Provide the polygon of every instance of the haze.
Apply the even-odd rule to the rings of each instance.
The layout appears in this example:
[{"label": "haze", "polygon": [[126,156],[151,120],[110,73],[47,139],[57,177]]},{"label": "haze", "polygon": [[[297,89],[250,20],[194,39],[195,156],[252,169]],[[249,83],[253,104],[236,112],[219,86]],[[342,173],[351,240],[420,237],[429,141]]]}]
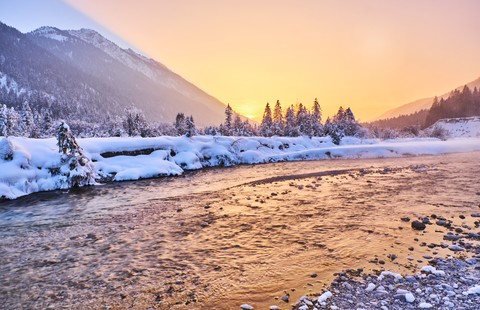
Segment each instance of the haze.
[{"label": "haze", "polygon": [[[219,0],[189,1],[170,1],[66,0],[68,4],[92,20],[85,27],[108,29],[118,41],[124,41],[159,61],[225,103],[230,103],[236,111],[251,117],[260,117],[266,102],[274,103],[278,98],[284,106],[301,102],[310,107],[315,97],[319,99],[325,115],[332,115],[340,105],[352,107],[358,119],[367,120],[377,116],[388,110],[413,100],[442,93],[477,78],[480,74],[480,40],[478,35],[480,2],[473,0],[449,1],[440,0],[410,1],[323,1],[263,0],[223,1]],[[34,13],[26,9],[24,19],[36,20]],[[48,1],[44,3],[57,6],[61,17],[61,2]],[[50,25],[62,27],[63,23],[51,18]],[[64,11],[72,10],[63,2]],[[22,30],[22,25],[12,24]]]}]

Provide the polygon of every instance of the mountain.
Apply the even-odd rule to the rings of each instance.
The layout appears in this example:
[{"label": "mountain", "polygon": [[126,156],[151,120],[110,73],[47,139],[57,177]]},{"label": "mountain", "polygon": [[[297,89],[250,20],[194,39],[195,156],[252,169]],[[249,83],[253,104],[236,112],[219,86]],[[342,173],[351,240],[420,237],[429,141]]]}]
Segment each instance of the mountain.
[{"label": "mountain", "polygon": [[[378,120],[396,117],[402,115],[406,115],[410,114],[426,109],[430,109],[433,103],[434,97],[419,99],[415,101],[411,102],[390,110],[379,116],[374,120]],[[466,84],[472,91],[475,87],[480,88],[480,76],[479,78],[467,84]],[[463,90],[464,84],[438,97],[439,99],[444,98],[444,99],[448,98],[451,93],[455,90]]]},{"label": "mountain", "polygon": [[193,116],[198,125],[217,125],[223,121],[225,105],[155,60],[148,58],[129,49],[123,49],[97,32],[89,29],[71,30],[62,30],[52,27],[43,27],[25,34],[0,22],[0,102],[18,108],[26,99],[36,110],[49,109],[54,117],[90,119],[100,119],[108,115],[112,117],[123,114],[125,108],[133,105],[143,111],[147,119],[172,123],[178,111]]}]

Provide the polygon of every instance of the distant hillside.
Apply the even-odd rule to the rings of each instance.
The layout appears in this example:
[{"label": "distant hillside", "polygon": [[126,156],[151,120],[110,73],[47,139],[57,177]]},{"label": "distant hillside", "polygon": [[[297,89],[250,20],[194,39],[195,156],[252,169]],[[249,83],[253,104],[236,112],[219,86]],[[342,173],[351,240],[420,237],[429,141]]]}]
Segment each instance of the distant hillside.
[{"label": "distant hillside", "polygon": [[[432,105],[434,97],[419,99],[390,110],[377,117],[374,121],[385,119],[393,118],[402,115],[408,115],[425,109],[429,109]],[[480,76],[479,78],[467,84],[466,84],[472,91],[475,87],[480,88]],[[443,98],[445,99],[449,97],[451,93],[455,90],[462,90],[465,85],[462,85],[453,90],[450,91],[438,97],[439,99]]]},{"label": "distant hillside", "polygon": [[434,97],[431,108],[421,110],[411,114],[405,115],[379,120],[369,123],[369,125],[384,128],[403,129],[411,127],[422,129],[430,126],[441,119],[466,117],[475,116],[480,116],[480,90],[476,86],[472,89],[465,85],[462,90],[457,89],[451,92],[447,98],[442,98]]},{"label": "distant hillside", "polygon": [[93,30],[86,29],[66,31],[51,27],[43,27],[25,34],[0,22],[0,103],[19,108],[24,101],[28,101],[34,110],[50,110],[54,118],[58,117],[101,121],[102,117],[121,115],[126,107],[133,105],[142,110],[149,120],[173,122],[178,111],[194,117],[196,123],[202,125],[218,124],[223,121],[225,105],[156,61],[136,53],[129,49],[123,49]]}]

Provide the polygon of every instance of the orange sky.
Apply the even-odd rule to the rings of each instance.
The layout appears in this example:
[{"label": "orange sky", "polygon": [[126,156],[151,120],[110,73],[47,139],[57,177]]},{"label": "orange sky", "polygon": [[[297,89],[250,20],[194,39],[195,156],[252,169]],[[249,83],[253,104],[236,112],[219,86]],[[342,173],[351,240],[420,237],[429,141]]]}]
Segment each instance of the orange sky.
[{"label": "orange sky", "polygon": [[167,0],[120,1],[116,0],[67,0],[65,1],[111,31],[225,103],[230,103],[236,111],[248,116],[260,116],[266,102],[274,103],[278,98],[284,106],[301,102],[309,106],[317,96],[326,115],[332,115],[340,105],[351,106],[358,119],[365,120],[377,116],[389,109],[417,99],[443,93],[480,76],[480,17],[480,0],[397,0],[393,1],[371,0],[334,1],[298,0]]}]

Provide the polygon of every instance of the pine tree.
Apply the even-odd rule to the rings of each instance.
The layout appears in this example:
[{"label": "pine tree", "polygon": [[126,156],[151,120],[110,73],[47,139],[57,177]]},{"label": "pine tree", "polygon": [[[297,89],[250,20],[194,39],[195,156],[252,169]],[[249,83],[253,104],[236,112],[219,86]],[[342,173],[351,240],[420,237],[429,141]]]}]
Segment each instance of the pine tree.
[{"label": "pine tree", "polygon": [[313,135],[316,136],[323,136],[323,131],[324,131],[323,127],[321,123],[322,119],[322,113],[320,105],[318,102],[317,98],[315,98],[312,111],[311,118]]},{"label": "pine tree", "polygon": [[146,130],[148,126],[147,122],[141,110],[133,106],[129,106],[131,107],[125,109],[125,114],[123,122],[123,126],[126,132],[130,136],[146,136]]},{"label": "pine tree", "polygon": [[272,130],[274,135],[280,136],[284,134],[285,126],[283,116],[282,108],[280,103],[278,99],[274,108],[273,119],[273,126]]},{"label": "pine tree", "polygon": [[60,173],[66,177],[67,187],[76,187],[95,184],[95,174],[93,166],[90,160],[84,155],[83,150],[78,144],[75,138],[72,134],[68,125],[63,121],[56,127],[57,139],[57,146],[58,144],[60,154],[62,154],[61,159],[62,166],[60,168]]},{"label": "pine tree", "polygon": [[197,132],[194,121],[193,116],[192,116],[185,118],[185,123],[186,131],[185,135],[188,137],[191,137],[197,135]]},{"label": "pine tree", "polygon": [[233,110],[228,103],[227,106],[225,110],[225,123],[223,127],[222,125],[222,135],[228,136],[232,134],[232,126]]},{"label": "pine tree", "polygon": [[5,104],[0,104],[0,136],[8,136],[7,125],[7,111],[8,109]]},{"label": "pine tree", "polygon": [[22,127],[22,131],[23,135],[27,137],[31,137],[34,130],[35,123],[34,120],[32,111],[28,101],[24,101],[22,105],[22,109],[20,114]]},{"label": "pine tree", "polygon": [[260,128],[260,134],[264,136],[268,137],[272,136],[273,132],[272,131],[272,122],[273,124],[271,111],[269,103],[267,103],[264,112],[261,125]]},{"label": "pine tree", "polygon": [[299,103],[297,110],[296,121],[301,135],[313,136],[312,135],[312,128],[311,123],[310,114],[306,108],[302,103]]},{"label": "pine tree", "polygon": [[345,111],[343,121],[345,125],[345,135],[348,136],[354,136],[358,133],[361,126],[360,125],[356,120],[353,113],[350,108],[349,106]]},{"label": "pine tree", "polygon": [[178,113],[176,117],[175,123],[174,126],[177,133],[177,135],[179,135],[181,136],[187,133],[187,129],[186,118],[184,114],[185,113]]},{"label": "pine tree", "polygon": [[297,127],[297,123],[293,106],[289,106],[291,107],[288,107],[285,115],[285,125],[284,134],[285,136],[294,137],[299,136],[299,132]]}]

